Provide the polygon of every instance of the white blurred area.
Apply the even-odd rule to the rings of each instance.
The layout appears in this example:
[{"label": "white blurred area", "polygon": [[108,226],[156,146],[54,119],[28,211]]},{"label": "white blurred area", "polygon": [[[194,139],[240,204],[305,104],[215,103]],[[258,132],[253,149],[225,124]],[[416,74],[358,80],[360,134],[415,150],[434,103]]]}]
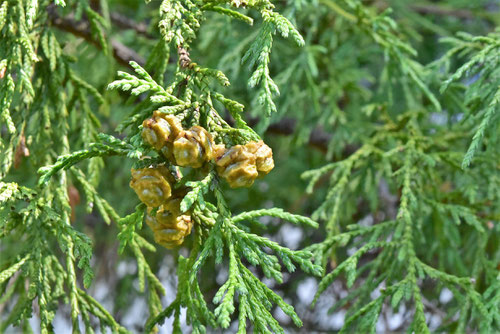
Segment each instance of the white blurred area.
[{"label": "white blurred area", "polygon": [[[293,300],[285,298],[285,300],[293,305],[300,318],[304,321],[304,327],[300,329],[295,327],[288,316],[278,308],[273,310],[273,315],[285,328],[285,333],[323,333],[327,331],[337,331],[343,326],[347,310],[341,308],[333,312],[329,311],[336,302],[347,295],[347,290],[344,283],[341,279],[336,280],[320,297],[314,308],[310,307],[318,287],[319,279],[311,277],[307,277],[298,283],[296,290],[296,296],[290,296]],[[376,325],[376,333],[400,333],[412,318],[413,310],[408,310],[403,302],[396,312],[386,305],[383,308]],[[121,324],[127,328],[133,333],[140,333],[145,321],[149,315],[148,307],[145,298],[139,298],[131,305],[122,318]],[[175,263],[173,257],[166,256],[164,260],[158,275],[167,293],[161,300],[164,307],[168,305],[175,299],[177,280],[175,273]],[[434,305],[425,300],[427,322],[431,331],[439,326],[445,315],[439,308],[453,300],[452,292],[444,287],[440,293],[438,305]],[[279,231],[272,239],[292,249],[297,249],[304,237],[302,228],[284,222]],[[113,303],[108,293],[111,288],[108,282],[102,281],[95,281],[89,290],[90,294],[108,310],[113,310]],[[69,317],[69,308],[65,306],[57,312],[53,323],[55,333],[71,333],[71,321]],[[116,268],[118,278],[135,273],[137,269],[134,261],[121,261]],[[173,317],[165,320],[164,324],[159,327],[159,334],[172,334]],[[227,270],[223,266],[214,279],[219,286],[224,283],[227,278]],[[191,329],[186,323],[186,309],[181,311],[181,323],[184,333],[190,333]],[[263,278],[262,281],[271,288],[277,290],[278,294],[283,295],[278,286],[272,279]],[[228,330],[207,331],[211,333],[234,333],[237,329],[237,322],[233,322]],[[30,322],[36,333],[39,326],[39,318],[35,315]],[[373,218],[365,217],[359,223],[363,225],[373,224]],[[377,298],[380,294],[379,289],[384,287],[383,283],[371,294],[371,298]],[[9,327],[5,333],[16,334],[20,333],[19,329]],[[284,273],[284,279],[287,284],[294,284],[290,280],[292,276]],[[263,224],[276,223],[282,223],[268,220],[264,219]],[[138,279],[133,283],[138,289]],[[101,333],[98,327],[95,333]],[[81,326],[81,333],[86,332]]]}]

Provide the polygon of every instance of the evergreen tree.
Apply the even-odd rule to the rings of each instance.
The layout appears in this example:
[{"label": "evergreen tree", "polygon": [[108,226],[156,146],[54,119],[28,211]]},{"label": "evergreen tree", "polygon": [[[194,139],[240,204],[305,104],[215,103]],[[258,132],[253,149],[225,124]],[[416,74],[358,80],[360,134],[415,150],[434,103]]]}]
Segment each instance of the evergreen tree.
[{"label": "evergreen tree", "polygon": [[[130,1],[108,0],[1,0],[0,9],[0,332],[64,332],[67,325],[75,332],[260,332],[333,331],[360,333],[380,331],[484,333],[500,332],[500,37],[499,1],[349,0],[296,0],[291,2],[195,0]],[[340,327],[332,320],[341,317]]]}]

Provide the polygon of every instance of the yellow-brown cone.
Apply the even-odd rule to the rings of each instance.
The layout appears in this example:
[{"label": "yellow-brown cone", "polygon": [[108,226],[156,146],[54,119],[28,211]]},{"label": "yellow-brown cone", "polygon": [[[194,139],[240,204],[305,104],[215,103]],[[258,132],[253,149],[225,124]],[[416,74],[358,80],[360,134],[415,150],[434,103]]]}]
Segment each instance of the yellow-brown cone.
[{"label": "yellow-brown cone", "polygon": [[245,146],[240,145],[236,145],[224,151],[220,149],[216,150],[218,155],[215,160],[217,167],[217,171],[221,177],[223,177],[229,184],[232,188],[243,187],[247,187],[251,186],[258,175],[256,164],[256,159],[255,155],[249,152]]},{"label": "yellow-brown cone", "polygon": [[142,136],[145,141],[150,145],[157,150],[161,150],[167,142],[174,140],[183,130],[180,121],[175,116],[171,115],[166,115],[155,110],[151,118],[144,120],[143,125]]},{"label": "yellow-brown cone", "polygon": [[178,136],[173,143],[173,156],[176,164],[183,167],[189,167],[198,168],[213,157],[213,145],[214,147],[212,136],[203,128],[198,126],[194,126],[188,130],[185,131]]},{"label": "yellow-brown cone", "polygon": [[250,142],[245,145],[248,151],[255,155],[256,159],[256,165],[259,175],[265,175],[269,173],[274,167],[274,163],[272,149],[262,141],[257,142]]},{"label": "yellow-brown cone", "polygon": [[170,182],[173,182],[173,178],[167,168],[163,166],[155,167],[137,169],[131,169],[132,179],[129,186],[135,191],[141,201],[149,207],[157,207],[163,204],[171,195],[171,187]]},{"label": "yellow-brown cone", "polygon": [[153,231],[155,240],[157,243],[167,248],[173,248],[182,244],[185,237],[191,233],[192,223],[191,216],[187,213],[181,214],[180,209],[181,198],[176,198],[170,200],[164,205],[159,208],[155,216],[150,215],[152,209],[148,208],[148,214],[146,217],[146,222]]}]

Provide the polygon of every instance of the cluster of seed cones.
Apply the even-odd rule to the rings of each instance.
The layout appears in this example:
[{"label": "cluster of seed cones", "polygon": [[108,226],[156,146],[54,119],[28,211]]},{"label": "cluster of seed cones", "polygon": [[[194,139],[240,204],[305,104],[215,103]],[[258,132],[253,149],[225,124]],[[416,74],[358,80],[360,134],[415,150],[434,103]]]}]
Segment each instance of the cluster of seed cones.
[{"label": "cluster of seed cones", "polygon": [[203,128],[199,126],[194,126],[187,130],[183,129],[180,121],[175,116],[163,114],[155,110],[152,118],[147,119],[143,123],[142,137],[148,144],[161,153],[174,164],[183,167],[190,167],[197,168],[202,167],[205,162],[213,159],[214,143],[212,136]]},{"label": "cluster of seed cones", "polygon": [[[142,136],[145,142],[159,152],[174,165],[185,167],[200,168],[210,161],[215,162],[217,173],[234,188],[251,186],[257,177],[269,173],[274,167],[271,148],[262,141],[256,142],[249,142],[244,145],[237,145],[227,148],[223,145],[215,145],[211,135],[204,127],[196,126],[184,130],[180,121],[174,116],[155,111],[152,117],[143,122]],[[166,166],[158,166],[139,169],[132,169],[132,178],[130,185],[147,208],[146,222],[154,232],[155,242],[167,248],[172,248],[183,243],[185,237],[190,234],[192,227],[191,216],[189,212],[181,212],[180,205],[187,189],[173,190],[172,186],[176,181]]]},{"label": "cluster of seed cones", "polygon": [[207,162],[213,160],[217,167],[218,174],[226,180],[232,188],[252,186],[255,179],[259,176],[265,175],[273,169],[274,165],[271,148],[262,141],[256,142],[249,142],[244,145],[237,145],[227,148],[223,145],[215,145],[212,137],[207,130],[199,126],[194,126],[187,130],[183,129],[181,123],[175,116],[163,114],[155,110],[153,117],[143,121],[143,139],[175,165],[186,167],[200,168]]},{"label": "cluster of seed cones", "polygon": [[[182,213],[180,209],[180,204],[186,192],[184,189],[180,190],[172,190],[171,184],[175,181],[168,169],[164,166],[137,169],[132,169],[132,178],[130,185],[134,190],[142,202],[148,207],[147,211],[146,222],[153,231],[156,242],[161,245],[167,248],[172,248],[183,243],[185,237],[190,234],[192,226],[192,221],[189,212]],[[155,214],[152,213],[157,208]]]}]

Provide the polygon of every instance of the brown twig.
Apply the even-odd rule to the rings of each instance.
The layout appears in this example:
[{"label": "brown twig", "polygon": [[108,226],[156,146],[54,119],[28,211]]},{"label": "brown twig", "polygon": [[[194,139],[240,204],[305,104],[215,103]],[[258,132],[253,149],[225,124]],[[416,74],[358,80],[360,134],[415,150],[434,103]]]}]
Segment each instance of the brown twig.
[{"label": "brown twig", "polygon": [[111,44],[113,51],[113,57],[121,64],[130,67],[129,62],[134,61],[141,66],[145,66],[145,59],[138,54],[133,50],[129,48],[117,40],[111,39]]},{"label": "brown twig", "polygon": [[452,16],[462,19],[473,19],[477,17],[474,13],[468,10],[462,9],[450,9],[435,5],[420,5],[414,4],[416,5],[410,5],[411,9],[421,14],[426,15]]},{"label": "brown twig", "polygon": [[[408,8],[422,15],[434,15],[455,17],[461,19],[474,19],[478,17],[476,13],[470,10],[464,9],[455,9],[434,4],[409,4]],[[387,0],[379,0],[374,3],[374,5],[378,10],[383,11],[392,6]],[[486,16],[482,18],[488,19]]]},{"label": "brown twig", "polygon": [[[316,126],[310,134],[308,144],[324,153],[328,152],[328,146],[332,137],[330,133],[326,132],[321,126]],[[296,132],[297,122],[295,119],[287,118],[286,117],[277,122],[270,124],[266,131],[267,134],[271,134],[287,136],[294,134]],[[347,156],[355,152],[359,147],[355,145],[347,145],[342,155]],[[259,119],[258,117],[248,118],[248,124],[252,127],[258,123]],[[234,121],[228,117],[225,117],[226,122],[231,125],[234,125]]]},{"label": "brown twig", "polygon": [[[97,41],[93,39],[90,30],[90,26],[87,20],[77,21],[71,17],[62,17],[58,15],[55,8],[49,6],[48,11],[50,19],[53,25],[59,29],[66,31],[83,38],[87,41],[100,48],[101,46]],[[145,62],[143,58],[134,51],[116,40],[111,39],[111,45],[113,50],[113,54],[118,63],[130,67],[129,62],[132,60],[143,66]],[[291,135],[295,132],[296,126],[296,119],[285,118],[279,122],[271,124],[266,132],[270,133],[284,135]],[[310,135],[309,144],[324,152],[327,151],[331,135],[317,127]],[[255,124],[259,120],[255,119],[249,122]],[[125,25],[130,26],[130,22],[127,23],[121,22]]]},{"label": "brown twig", "polygon": [[[49,6],[47,9],[52,25],[61,30],[69,32],[76,36],[80,37],[91,43],[101,49],[102,47],[92,36],[89,22],[85,20],[77,21],[72,16],[64,17],[59,16],[54,6]],[[111,44],[113,55],[119,64],[130,67],[129,62],[133,60],[142,66],[145,64],[145,60],[138,54],[134,50],[129,48],[117,40],[111,39]]]},{"label": "brown twig", "polygon": [[116,27],[124,29],[131,29],[135,31],[139,34],[143,35],[146,37],[151,38],[152,36],[148,33],[146,24],[142,22],[137,22],[119,13],[115,12],[111,12],[110,17],[111,21]]},{"label": "brown twig", "polygon": [[[328,145],[332,136],[320,127],[316,127],[311,133],[309,139],[309,145],[313,146],[325,153],[328,149]],[[291,135],[296,131],[296,126],[297,120],[288,118],[284,118],[278,122],[273,123],[269,126],[267,132],[269,133],[281,135]]]},{"label": "brown twig", "polygon": [[[76,21],[72,16],[64,17],[59,16],[54,6],[49,6],[48,11],[49,17],[53,25],[59,29],[69,32],[84,39],[97,47],[102,47],[92,36],[89,23],[87,20]],[[124,45],[117,40],[111,39],[111,44],[113,51],[113,55],[117,62],[125,66],[130,67],[129,62],[134,61],[143,67],[145,60],[133,50]],[[267,128],[267,133],[282,135],[292,135],[296,129],[296,119],[285,118],[280,121],[272,124]],[[312,131],[309,140],[309,144],[323,152],[328,151],[328,144],[332,136],[319,127]],[[111,18],[113,22],[125,28],[130,28],[142,33],[146,33],[146,27],[142,24],[137,24],[131,20],[118,14],[111,14]],[[249,121],[250,125],[257,123],[259,119],[254,119]]]}]

